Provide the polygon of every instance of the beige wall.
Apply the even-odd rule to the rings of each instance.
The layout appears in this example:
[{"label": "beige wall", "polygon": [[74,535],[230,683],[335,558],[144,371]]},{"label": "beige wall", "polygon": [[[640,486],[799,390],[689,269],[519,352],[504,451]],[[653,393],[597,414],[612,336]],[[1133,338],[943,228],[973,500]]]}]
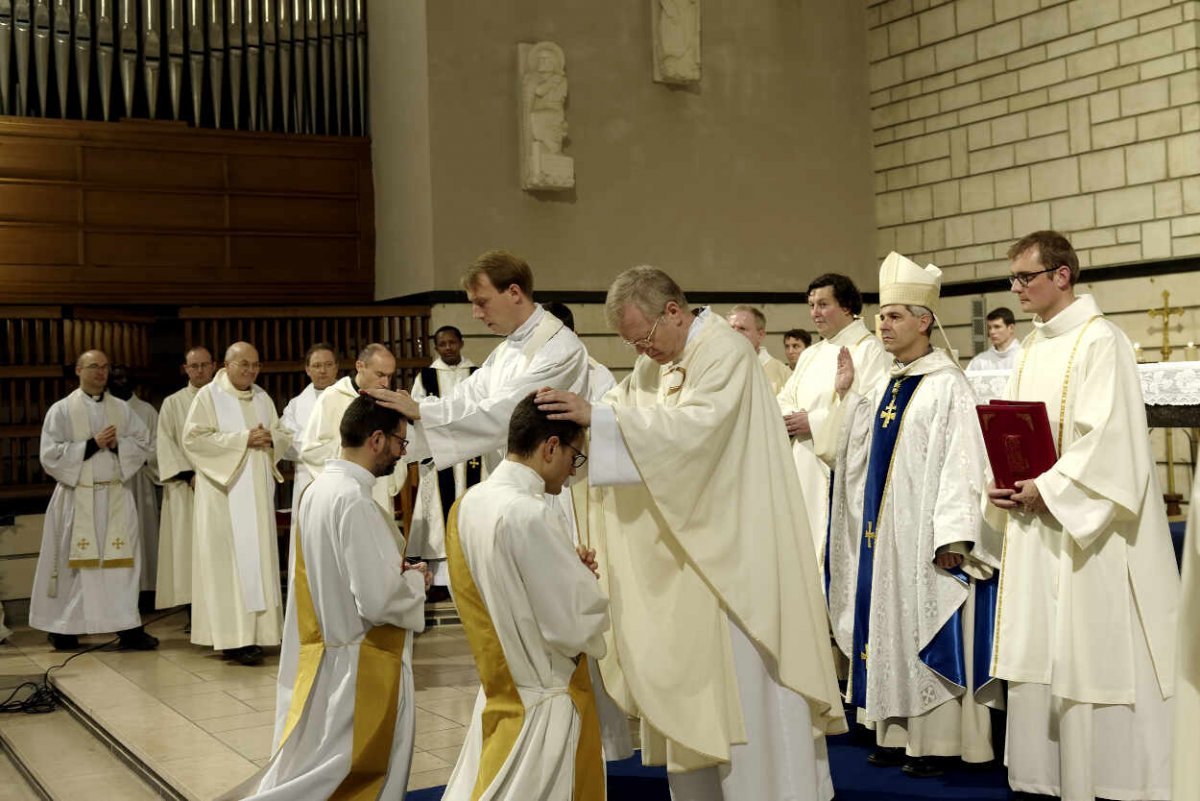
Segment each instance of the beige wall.
[{"label": "beige wall", "polygon": [[[372,108],[378,230],[377,294],[380,298],[455,288],[463,267],[483,250],[502,246],[524,255],[534,267],[540,289],[599,290],[622,268],[649,261],[670,270],[691,290],[787,291],[799,288],[803,277],[824,269],[869,273],[872,269],[873,218],[867,101],[865,8],[859,3],[822,0],[748,0],[742,4],[703,2],[703,82],[695,89],[672,88],[651,82],[650,2],[599,3],[582,0],[513,0],[392,3],[372,2]],[[569,141],[565,152],[576,160],[575,192],[532,194],[518,188],[515,45],[542,39],[557,41],[567,53]],[[391,26],[424,24],[424,34],[393,35]],[[405,56],[390,51],[401,39],[421,41]],[[428,48],[425,65],[411,64],[421,46]],[[420,13],[395,8],[421,5]]]}]

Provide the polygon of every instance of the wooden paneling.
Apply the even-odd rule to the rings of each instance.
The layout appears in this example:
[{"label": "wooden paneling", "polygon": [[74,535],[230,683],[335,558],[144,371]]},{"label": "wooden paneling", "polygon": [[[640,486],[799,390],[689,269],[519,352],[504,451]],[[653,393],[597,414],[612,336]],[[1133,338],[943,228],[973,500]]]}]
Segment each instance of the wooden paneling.
[{"label": "wooden paneling", "polygon": [[113,124],[0,117],[0,298],[15,303],[131,303],[174,305],[194,302],[199,293],[216,304],[259,301],[339,303],[371,301],[374,283],[374,251],[369,142],[359,137],[306,137],[191,129],[182,126],[141,122]]}]

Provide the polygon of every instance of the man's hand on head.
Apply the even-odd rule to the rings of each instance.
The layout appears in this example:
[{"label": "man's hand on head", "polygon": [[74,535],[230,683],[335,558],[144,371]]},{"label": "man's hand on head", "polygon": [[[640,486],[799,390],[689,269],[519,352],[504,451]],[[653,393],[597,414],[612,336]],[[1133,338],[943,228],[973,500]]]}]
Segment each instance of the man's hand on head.
[{"label": "man's hand on head", "polygon": [[592,405],[585,399],[575,393],[547,388],[543,388],[535,395],[535,402],[539,409],[551,420],[568,420],[585,427],[590,426],[591,422]]},{"label": "man's hand on head", "polygon": [[384,388],[360,389],[360,393],[370,396],[381,406],[397,411],[410,420],[416,421],[420,419],[420,404],[414,400],[407,391],[396,391]]}]

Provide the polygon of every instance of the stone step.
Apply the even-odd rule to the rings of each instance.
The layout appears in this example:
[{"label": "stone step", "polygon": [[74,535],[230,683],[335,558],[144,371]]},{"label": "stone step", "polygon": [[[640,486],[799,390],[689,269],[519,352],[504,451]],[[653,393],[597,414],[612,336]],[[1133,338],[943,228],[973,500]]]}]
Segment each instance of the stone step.
[{"label": "stone step", "polygon": [[0,801],[44,801],[45,796],[38,792],[10,756],[6,753],[0,753]]}]

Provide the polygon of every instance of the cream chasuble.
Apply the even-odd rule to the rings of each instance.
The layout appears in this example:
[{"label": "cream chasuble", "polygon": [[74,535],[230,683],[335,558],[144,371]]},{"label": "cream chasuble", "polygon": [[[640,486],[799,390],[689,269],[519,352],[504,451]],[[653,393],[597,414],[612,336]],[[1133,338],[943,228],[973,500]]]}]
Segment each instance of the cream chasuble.
[{"label": "cream chasuble", "polygon": [[289,580],[289,594],[298,597],[283,624],[288,631],[282,655],[277,693],[275,750],[266,767],[224,797],[230,799],[400,799],[405,793],[414,744],[415,715],[411,633],[424,630],[425,579],[416,571],[403,571],[396,526],[371,498],[374,476],[357,464],[338,459],[329,461],[301,498],[297,511],[298,543],[295,570]]},{"label": "cream chasuble", "polygon": [[497,346],[477,371],[442,397],[425,397],[420,403],[421,419],[409,429],[411,442],[405,460],[411,462],[432,457],[434,466],[440,469],[482,456],[485,475],[503,459],[510,417],[517,404],[528,395],[543,387],[566,390],[587,396],[588,354],[578,337],[539,305],[535,305],[535,311],[522,325]]},{"label": "cream chasuble", "polygon": [[158,419],[156,447],[159,474],[164,489],[160,521],[156,595],[156,606],[161,609],[190,603],[192,599],[191,584],[193,535],[192,530],[194,494],[190,481],[196,471],[182,445],[183,428],[192,402],[200,389],[190,384],[164,399]]},{"label": "cream chasuble", "polygon": [[[183,448],[197,470],[195,489],[192,642],[222,650],[254,645],[279,645],[281,621],[278,556],[273,483],[283,481],[275,464],[290,442],[265,391],[255,385],[244,391],[234,388],[223,369],[196,396],[184,425]],[[248,448],[249,429],[261,425],[271,433],[274,446],[268,450]]]},{"label": "cream chasuble", "polygon": [[[135,628],[142,624],[137,606],[141,569],[137,510],[130,484],[146,460],[149,448],[149,432],[125,402],[105,393],[98,402],[78,389],[51,406],[42,427],[39,458],[44,471],[57,481],[46,515],[29,610],[30,627],[58,634],[104,633]],[[116,452],[102,448],[85,460],[88,440],[110,425],[116,425],[118,441]]]},{"label": "cream chasuble", "polygon": [[[907,746],[909,756],[961,756],[970,763],[992,760],[990,716],[982,703],[1000,704],[1000,683],[990,681],[988,652],[977,656],[976,643],[991,646],[991,604],[983,603],[977,619],[977,579],[991,579],[999,557],[975,546],[982,521],[978,500],[984,490],[987,459],[975,409],[975,398],[959,367],[940,349],[905,365],[896,365],[866,396],[850,393],[834,406],[828,422],[840,427],[831,512],[829,555],[829,607],[836,639],[852,665],[847,696],[877,728],[881,746]],[[966,555],[962,568],[948,571],[934,565],[935,556],[946,548]],[[983,585],[986,598],[994,597],[995,581]]]},{"label": "cream chasuble", "polygon": [[[614,700],[642,722],[643,761],[666,765],[672,773],[690,771],[719,782],[728,799],[736,797],[737,777],[750,783],[747,797],[831,796],[822,734],[846,730],[829,648],[827,619],[808,525],[777,403],[748,342],[707,309],[693,327],[680,360],[666,367],[640,356],[629,376],[593,408],[591,481],[594,485],[590,507],[591,545],[597,549],[602,584],[609,593],[613,626],[601,673]],[[630,457],[637,470],[614,471],[610,467]],[[726,775],[742,753],[745,768]],[[615,427],[604,424],[615,412]]]},{"label": "cream chasuble", "polygon": [[791,369],[783,362],[771,356],[765,347],[760,347],[757,353],[758,361],[762,366],[772,390],[777,395],[785,386],[792,373]]},{"label": "cream chasuble", "polygon": [[160,519],[158,493],[156,487],[159,483],[158,463],[156,446],[158,413],[153,406],[134,395],[127,402],[130,408],[143,422],[148,430],[150,438],[148,460],[131,482],[138,511],[140,546],[142,561],[140,587],[142,591],[155,591],[158,564]]},{"label": "cream chasuble", "polygon": [[1131,345],[1119,328],[1104,319],[1092,296],[1082,295],[1048,322],[1034,320],[1035,331],[1025,340],[1022,358],[1004,397],[1045,403],[1059,456],[1054,466],[1035,480],[1048,514],[1006,513],[985,502],[985,515],[994,530],[1004,532],[992,674],[1010,681],[1008,766],[1012,788],[1076,799],[1119,793],[1121,798],[1165,798],[1169,788],[1170,704],[1163,701],[1174,693],[1179,579],[1150,444],[1140,384]]},{"label": "cream chasuble", "polygon": [[1173,777],[1173,799],[1200,798],[1200,719],[1200,473],[1198,471],[1192,493],[1184,545],[1183,572],[1183,588],[1180,613],[1178,674],[1176,684]]},{"label": "cream chasuble", "polygon": [[[322,392],[314,407],[303,434],[303,444],[299,450],[300,462],[314,478],[322,472],[326,460],[340,458],[341,450],[339,427],[346,410],[360,394],[353,376],[345,376]],[[388,475],[376,478],[372,496],[383,510],[394,514],[394,498],[405,478],[401,469]]]},{"label": "cream chasuble", "polygon": [[292,437],[292,443],[282,458],[294,463],[294,471],[291,508],[293,508],[305,488],[312,480],[313,474],[300,458],[304,442],[304,434],[313,411],[324,390],[317,390],[314,384],[309,383],[299,395],[293,398],[287,403],[281,416],[282,424]]},{"label": "cream chasuble", "polygon": [[[451,467],[454,485],[454,498],[443,498],[439,487],[439,471],[431,463],[418,465],[419,481],[407,556],[426,560],[434,574],[434,583],[443,586],[448,584],[444,562],[446,558],[445,543],[445,518],[450,504],[467,490],[467,462],[460,462]],[[430,366],[436,373],[438,385],[433,394],[440,397],[449,396],[459,384],[467,379],[476,365],[465,357],[453,368],[438,357]],[[419,402],[432,394],[423,384],[419,373],[411,391],[412,398]]]},{"label": "cream chasuble", "polygon": [[607,602],[594,575],[578,560],[558,509],[547,502],[541,477],[529,467],[506,460],[485,481],[465,494],[446,538],[455,595],[482,683],[467,736],[443,797],[444,801],[523,801],[530,799],[589,801],[605,798],[605,777],[599,725],[587,667],[588,659],[604,656],[604,632],[608,627]]},{"label": "cream chasuble", "polygon": [[806,409],[812,433],[809,438],[794,438],[791,443],[792,453],[820,571],[824,574],[825,544],[827,530],[830,468],[814,452],[815,447],[829,453],[834,451],[838,431],[826,423],[836,396],[833,388],[838,353],[843,346],[850,349],[855,370],[853,391],[862,393],[877,385],[887,373],[892,361],[877,337],[868,330],[862,320],[856,319],[830,339],[816,342],[801,353],[795,369],[778,395],[778,404],[784,415]]}]

